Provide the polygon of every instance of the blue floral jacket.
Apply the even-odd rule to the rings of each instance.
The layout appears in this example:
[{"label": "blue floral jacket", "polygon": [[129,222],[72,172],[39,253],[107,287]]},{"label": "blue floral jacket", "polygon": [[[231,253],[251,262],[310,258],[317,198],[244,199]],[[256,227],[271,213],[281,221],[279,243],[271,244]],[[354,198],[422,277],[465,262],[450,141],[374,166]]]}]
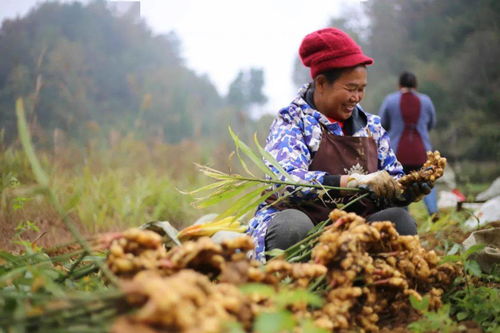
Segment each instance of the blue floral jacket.
[{"label": "blue floral jacket", "polygon": [[[309,83],[300,89],[296,97],[289,106],[281,109],[272,124],[266,142],[265,148],[280,164],[286,172],[290,174],[296,182],[323,184],[323,179],[326,173],[321,171],[308,171],[314,154],[318,149],[321,141],[322,131],[320,123],[324,124],[329,131],[335,135],[344,136],[342,129],[338,123],[332,123],[321,113],[310,106],[305,99],[305,93],[309,87]],[[372,136],[376,143],[378,152],[378,170],[385,170],[395,177],[400,177],[403,173],[402,166],[397,160],[395,155],[390,147],[389,136],[381,125],[380,117],[364,112],[358,105],[358,111],[366,115],[366,124],[354,133],[354,137],[367,137]],[[255,243],[254,258],[260,261],[265,262],[265,237],[268,225],[273,216],[279,211],[275,208],[262,204],[258,208],[254,217],[250,220],[247,232],[253,239]],[[284,188],[290,195],[290,200],[312,199],[318,195],[318,189],[306,188],[298,191],[293,187]],[[274,170],[273,166],[267,163],[270,168]],[[350,174],[350,170],[346,170],[346,174]]]}]

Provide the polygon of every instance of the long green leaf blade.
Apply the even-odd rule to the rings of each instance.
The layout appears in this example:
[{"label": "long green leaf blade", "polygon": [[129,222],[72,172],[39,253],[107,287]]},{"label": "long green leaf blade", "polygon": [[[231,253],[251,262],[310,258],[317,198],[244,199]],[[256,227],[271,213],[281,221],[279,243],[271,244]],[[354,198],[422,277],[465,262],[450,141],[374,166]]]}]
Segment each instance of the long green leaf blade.
[{"label": "long green leaf blade", "polygon": [[239,212],[236,216],[236,218],[240,218],[252,211],[255,211],[260,204],[262,203],[273,194],[272,191],[258,197],[247,205],[242,207]]},{"label": "long green leaf blade", "polygon": [[233,180],[222,180],[224,181],[220,181],[213,183],[209,184],[200,188],[190,191],[185,191],[179,190],[180,193],[185,194],[192,195],[198,193],[216,189],[221,188],[222,188],[227,185],[236,181]]},{"label": "long green leaf blade", "polygon": [[264,201],[265,197],[261,196],[262,192],[269,187],[265,184],[264,186],[260,186],[254,190],[237,199],[238,200],[216,218],[218,219],[229,216],[243,216],[239,212],[242,208],[247,206],[250,204],[254,204],[255,208],[257,207],[259,203]]},{"label": "long green leaf blade", "polygon": [[252,172],[245,161],[240,152],[241,152],[241,150],[236,142],[235,141],[236,149],[236,154],[240,163],[240,164],[248,175],[252,177],[256,177]]},{"label": "long green leaf blade", "polygon": [[32,167],[33,172],[38,183],[43,187],[48,187],[49,183],[49,178],[43,170],[39,161],[34,151],[31,141],[31,137],[28,128],[25,116],[24,106],[22,98],[18,98],[16,101],[16,113],[18,120],[18,127],[19,135],[22,145],[30,163]]},{"label": "long green leaf blade", "polygon": [[286,172],[276,159],[267,151],[262,147],[258,141],[257,136],[258,135],[254,134],[254,140],[256,147],[257,145],[258,150],[263,157],[274,167],[279,171],[281,175],[285,176],[286,179],[291,182],[294,182],[294,180],[290,174]]},{"label": "long green leaf blade", "polygon": [[200,170],[203,174],[211,178],[217,179],[220,180],[232,179],[233,175],[226,174],[210,168],[208,167],[201,167]]},{"label": "long green leaf blade", "polygon": [[267,175],[273,179],[277,179],[277,178],[276,174],[265,165],[264,161],[255,154],[245,143],[240,140],[232,130],[233,129],[229,128],[229,131],[236,145],[254,164]]},{"label": "long green leaf blade", "polygon": [[218,204],[224,201],[232,198],[247,190],[256,185],[256,183],[252,182],[245,182],[229,190],[229,189],[221,193],[217,193],[210,195],[207,199],[201,200],[196,202],[196,208],[205,208],[214,205]]}]

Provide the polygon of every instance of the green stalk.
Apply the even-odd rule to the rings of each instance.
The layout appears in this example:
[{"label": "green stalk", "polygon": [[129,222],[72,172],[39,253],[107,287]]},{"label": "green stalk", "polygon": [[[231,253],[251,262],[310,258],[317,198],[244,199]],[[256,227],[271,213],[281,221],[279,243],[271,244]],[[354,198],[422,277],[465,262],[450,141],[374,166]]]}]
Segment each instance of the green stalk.
[{"label": "green stalk", "polygon": [[326,282],[326,275],[324,275],[322,276],[317,278],[313,284],[309,287],[309,291],[314,292],[318,289],[317,288]]},{"label": "green stalk", "polygon": [[[70,252],[56,256],[50,257],[50,256],[46,259],[37,258],[36,263],[47,262],[57,263],[58,262],[62,262],[74,256],[79,255],[86,250],[81,249]],[[40,255],[40,252],[35,252],[30,254],[26,254],[18,256],[18,260],[15,261],[7,259],[9,261],[17,268],[32,265],[32,263],[26,263],[27,261]],[[46,252],[41,252],[47,254]]]},{"label": "green stalk", "polygon": [[[40,186],[42,191],[46,193],[52,205],[61,217],[63,222],[74,237],[86,252],[91,253],[91,247],[84,237],[80,234],[75,226],[70,219],[68,215],[64,210],[51,187],[49,183],[49,178],[42,168],[34,150],[25,117],[24,112],[23,100],[20,97],[16,102],[16,111],[18,122],[18,131],[22,145],[32,168],[36,180]],[[103,262],[95,262],[99,267],[108,280],[114,285],[118,285],[118,279]]]},{"label": "green stalk", "polygon": [[51,261],[45,260],[47,261],[41,261],[34,264],[28,264],[21,266],[15,268],[0,276],[0,285],[1,287],[2,283],[16,279],[19,275],[24,274],[26,270],[34,268],[36,268],[45,264],[46,264]]},{"label": "green stalk", "polygon": [[301,247],[301,246],[316,238],[322,234],[324,230],[322,229],[311,234],[302,240],[292,246],[286,250],[285,249],[286,257],[287,259],[292,257],[297,252],[299,252],[296,250],[303,250],[299,248]]},{"label": "green stalk", "polygon": [[[24,273],[27,269],[31,268],[35,268],[44,264],[48,263],[61,262],[70,257],[80,254],[86,250],[79,250],[74,252],[59,256],[47,259],[41,259],[34,263],[23,263],[22,265],[16,266],[8,272],[0,276],[0,284],[5,281],[14,280],[20,274]],[[28,259],[35,256],[37,254],[32,254],[22,259]]]},{"label": "green stalk", "polygon": [[[108,300],[118,299],[124,296],[124,294],[121,290],[117,289],[112,289],[108,290],[89,292],[82,292],[60,298],[57,298],[58,301],[72,303],[78,303],[78,305],[88,303],[99,301]],[[30,294],[26,294],[25,292],[21,292],[12,290],[1,290],[0,294],[6,297],[13,297],[27,299],[41,299],[48,298],[52,300],[54,299],[53,295],[36,293]],[[55,309],[50,311],[58,312],[62,309]],[[2,316],[0,313],[0,319]]]},{"label": "green stalk", "polygon": [[99,269],[99,267],[94,263],[83,267],[79,269],[74,271],[73,274],[69,275],[69,279],[70,278],[73,280],[77,280],[81,278],[90,274],[90,273],[97,272]]},{"label": "green stalk", "polygon": [[332,186],[325,185],[319,184],[307,184],[276,180],[245,177],[237,175],[234,175],[230,177],[235,180],[239,180],[246,181],[264,183],[268,184],[287,185],[301,187],[315,188],[327,190],[337,190],[357,192],[361,191],[361,189],[355,188],[336,187]]},{"label": "green stalk", "polygon": [[358,201],[368,196],[371,193],[363,193],[365,194],[361,195],[358,197],[352,200],[342,207],[342,210],[346,210],[344,209],[346,208]]},{"label": "green stalk", "polygon": [[66,260],[77,255],[81,255],[83,253],[87,253],[87,251],[83,249],[80,249],[78,250],[60,255],[52,257],[50,257],[50,261],[54,263],[67,261]]},{"label": "green stalk", "polygon": [[[85,312],[90,310],[90,312],[95,310],[98,311],[102,308],[111,306],[115,306],[115,302],[122,298],[124,295],[121,291],[115,290],[110,291],[93,293],[90,295],[85,295],[60,298],[57,300],[62,302],[67,301],[72,303],[71,305],[66,307],[48,310],[39,315],[31,316],[24,316],[17,319],[10,317],[4,317],[0,316],[0,325],[11,325],[28,321],[35,323],[39,323],[55,321],[65,318],[73,318],[81,315],[81,311]],[[28,299],[30,297],[23,297]],[[54,299],[51,296],[50,299]]]},{"label": "green stalk", "polygon": [[71,276],[74,271],[88,253],[87,251],[83,251],[80,256],[71,266],[69,270],[65,276],[61,278],[59,282],[64,282],[67,278]]},{"label": "green stalk", "polygon": [[[85,251],[84,249],[80,249],[72,252],[65,253],[57,256],[54,256],[50,257],[51,256],[44,251],[41,252],[44,253],[48,255],[49,257],[48,259],[37,259],[37,262],[60,262],[65,261],[65,260],[74,256],[79,255]],[[31,254],[26,254],[21,257],[22,260],[25,261],[35,257],[39,255],[41,253],[40,252],[36,252]]]},{"label": "green stalk", "polygon": [[[44,329],[52,329],[60,327],[64,327],[69,333],[74,326],[82,325],[87,326],[91,321],[94,325],[98,322],[90,319],[92,315],[97,314],[108,309],[116,307],[116,304],[110,303],[108,304],[101,304],[80,306],[74,311],[70,312],[62,310],[56,315],[51,316],[43,315],[35,317],[19,318],[19,320],[8,324],[21,323],[26,323],[28,326],[37,327]],[[106,317],[101,319],[109,319],[106,315]]]},{"label": "green stalk", "polygon": [[[292,258],[287,261],[291,262],[300,262],[305,259],[311,256],[311,251],[305,251],[304,253],[299,256],[292,257]],[[312,248],[315,243],[316,242],[313,242],[310,248]]]},{"label": "green stalk", "polygon": [[48,325],[58,321],[68,321],[69,323],[73,323],[78,322],[78,319],[88,322],[88,318],[85,316],[91,315],[110,308],[115,308],[117,304],[111,303],[105,303],[103,304],[87,304],[84,306],[79,305],[79,306],[72,309],[74,311],[61,311],[59,316],[49,316],[43,315],[39,317],[35,318],[26,318],[29,320],[35,319],[35,321],[38,325],[38,323]]},{"label": "green stalk", "polygon": [[[316,238],[323,233],[324,227],[331,221],[328,219],[317,225],[320,226],[318,230],[307,236],[303,239],[285,250],[286,258],[292,258],[293,254],[294,255],[301,251],[301,246]],[[344,205],[342,209],[346,208],[369,195],[369,193],[365,193],[352,200],[345,205]],[[306,251],[306,253],[310,253],[310,251]]]}]

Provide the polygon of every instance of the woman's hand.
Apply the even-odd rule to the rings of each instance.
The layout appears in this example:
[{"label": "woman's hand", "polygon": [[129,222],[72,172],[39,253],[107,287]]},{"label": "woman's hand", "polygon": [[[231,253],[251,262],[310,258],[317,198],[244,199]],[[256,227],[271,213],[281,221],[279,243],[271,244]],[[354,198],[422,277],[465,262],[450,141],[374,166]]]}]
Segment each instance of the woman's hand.
[{"label": "woman's hand", "polygon": [[394,199],[393,204],[400,206],[407,206],[411,203],[421,200],[423,197],[431,192],[433,184],[426,182],[414,182],[409,186],[398,196]]},{"label": "woman's hand", "polygon": [[391,200],[401,195],[402,191],[399,183],[384,170],[383,170],[365,175],[357,173],[341,177],[341,187],[344,181],[346,187],[363,189],[373,193],[378,197],[379,197]]}]

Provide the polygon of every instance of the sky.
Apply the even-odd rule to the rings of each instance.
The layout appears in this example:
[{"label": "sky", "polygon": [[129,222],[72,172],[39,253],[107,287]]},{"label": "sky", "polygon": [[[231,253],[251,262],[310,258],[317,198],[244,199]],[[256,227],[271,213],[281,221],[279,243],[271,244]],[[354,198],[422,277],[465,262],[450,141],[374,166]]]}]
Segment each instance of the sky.
[{"label": "sky", "polygon": [[[305,35],[318,29],[325,28],[332,17],[337,17],[345,12],[347,8],[358,8],[363,0],[245,0],[140,0],[141,16],[151,28],[154,33],[166,33],[174,31],[181,41],[181,54],[187,66],[200,75],[206,74],[214,84],[221,95],[226,95],[229,86],[240,70],[246,70],[251,67],[262,68],[265,74],[264,94],[268,97],[268,103],[264,105],[261,112],[273,113],[290,102],[295,95],[296,89],[292,82],[293,63],[297,56],[300,43]],[[41,0],[0,0],[0,20],[24,15]]]}]

